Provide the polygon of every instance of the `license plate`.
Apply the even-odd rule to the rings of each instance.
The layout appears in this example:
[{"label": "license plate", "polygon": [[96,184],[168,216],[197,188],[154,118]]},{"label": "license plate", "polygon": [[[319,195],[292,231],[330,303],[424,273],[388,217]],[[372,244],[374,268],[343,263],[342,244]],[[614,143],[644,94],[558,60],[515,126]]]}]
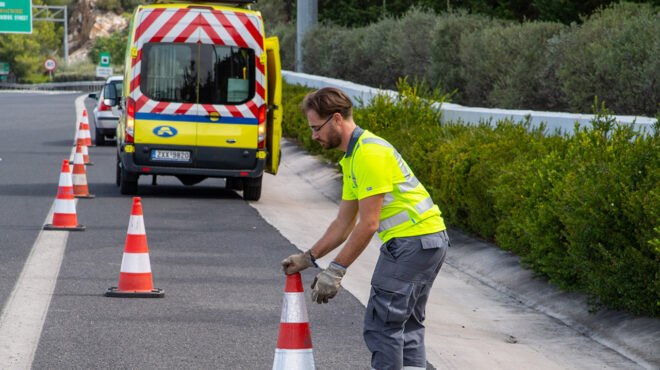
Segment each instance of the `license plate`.
[{"label": "license plate", "polygon": [[190,151],[182,151],[160,150],[152,150],[151,155],[151,159],[154,160],[171,161],[186,162],[190,161]]}]

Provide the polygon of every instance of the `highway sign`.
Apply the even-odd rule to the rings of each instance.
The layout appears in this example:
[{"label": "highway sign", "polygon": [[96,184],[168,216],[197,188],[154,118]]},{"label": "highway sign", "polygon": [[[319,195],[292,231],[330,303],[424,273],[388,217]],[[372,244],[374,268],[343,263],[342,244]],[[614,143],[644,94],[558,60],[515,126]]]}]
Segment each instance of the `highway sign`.
[{"label": "highway sign", "polygon": [[112,75],[113,73],[113,68],[111,67],[105,67],[97,66],[96,71],[96,77],[108,77]]},{"label": "highway sign", "polygon": [[0,0],[0,33],[32,33],[32,7],[31,0]]},{"label": "highway sign", "polygon": [[0,62],[0,76],[9,74],[9,63],[7,62]]},{"label": "highway sign", "polygon": [[100,53],[99,66],[102,67],[110,67],[110,53]]},{"label": "highway sign", "polygon": [[57,66],[57,64],[55,60],[51,58],[49,58],[45,60],[43,65],[44,67],[47,71],[54,71]]}]

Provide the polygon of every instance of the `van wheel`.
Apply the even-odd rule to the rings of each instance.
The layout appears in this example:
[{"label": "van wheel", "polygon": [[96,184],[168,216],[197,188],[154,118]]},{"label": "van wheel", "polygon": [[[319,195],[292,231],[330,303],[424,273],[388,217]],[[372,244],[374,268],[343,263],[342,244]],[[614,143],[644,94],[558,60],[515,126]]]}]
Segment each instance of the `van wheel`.
[{"label": "van wheel", "polygon": [[242,179],[238,178],[226,178],[226,189],[235,190],[242,190],[243,188],[243,183]]},{"label": "van wheel", "polygon": [[118,157],[116,160],[116,186],[120,186],[121,170],[120,161]]},{"label": "van wheel", "polygon": [[106,145],[105,135],[98,130],[96,130],[95,143],[98,146],[102,146]]},{"label": "van wheel", "polygon": [[243,182],[243,199],[248,200],[256,201],[260,199],[262,186],[262,176],[255,178],[245,178]]},{"label": "van wheel", "polygon": [[121,194],[130,195],[137,194],[138,188],[138,175],[127,172],[125,169],[121,168],[120,171],[119,183],[120,189]]}]

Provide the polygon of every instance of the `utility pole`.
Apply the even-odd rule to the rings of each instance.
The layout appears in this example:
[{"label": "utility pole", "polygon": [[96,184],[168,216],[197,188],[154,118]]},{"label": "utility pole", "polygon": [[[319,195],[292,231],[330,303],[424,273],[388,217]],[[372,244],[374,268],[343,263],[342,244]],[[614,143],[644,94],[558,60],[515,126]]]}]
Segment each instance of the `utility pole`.
[{"label": "utility pole", "polygon": [[295,68],[296,72],[303,72],[303,54],[302,41],[307,31],[317,24],[318,18],[318,0],[297,0],[297,30],[296,53]]}]

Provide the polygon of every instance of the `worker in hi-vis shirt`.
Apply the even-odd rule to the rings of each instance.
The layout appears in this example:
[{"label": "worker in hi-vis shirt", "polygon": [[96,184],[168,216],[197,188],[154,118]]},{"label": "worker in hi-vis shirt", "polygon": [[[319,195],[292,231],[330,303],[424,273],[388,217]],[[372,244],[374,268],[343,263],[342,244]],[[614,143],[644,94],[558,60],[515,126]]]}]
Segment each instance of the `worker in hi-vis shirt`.
[{"label": "worker in hi-vis shirt", "polygon": [[372,353],[371,366],[375,369],[426,369],[424,341],[424,328],[425,308],[432,284],[444,260],[449,242],[445,225],[438,207],[394,147],[383,139],[361,128],[353,121],[351,99],[342,91],[335,88],[324,88],[307,94],[302,104],[302,112],[306,117],[314,139],[326,149],[338,148],[346,153],[340,161],[343,173],[342,199],[337,216],[320,239],[306,252],[292,255],[282,261],[283,272],[288,275],[316,265],[315,259],[322,257],[346,241],[344,246],[327,268],[316,276],[312,285],[312,299],[318,303],[326,303],[337,294],[342,278],[350,266],[367,246],[376,230],[383,243],[371,282],[371,291],[364,318],[364,340]]}]

